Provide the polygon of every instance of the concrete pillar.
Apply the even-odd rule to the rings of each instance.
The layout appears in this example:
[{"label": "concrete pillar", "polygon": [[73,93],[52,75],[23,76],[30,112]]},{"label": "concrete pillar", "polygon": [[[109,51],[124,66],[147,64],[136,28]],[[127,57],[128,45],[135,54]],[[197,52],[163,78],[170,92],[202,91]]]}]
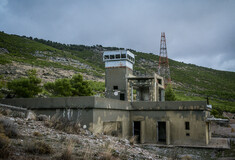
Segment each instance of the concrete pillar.
[{"label": "concrete pillar", "polygon": [[145,121],[141,121],[141,136],[140,140],[141,140],[140,142],[142,145],[145,141]]},{"label": "concrete pillar", "polygon": [[166,121],[166,145],[170,145],[170,121]]},{"label": "concrete pillar", "polygon": [[133,86],[131,86],[131,102],[133,102]]}]

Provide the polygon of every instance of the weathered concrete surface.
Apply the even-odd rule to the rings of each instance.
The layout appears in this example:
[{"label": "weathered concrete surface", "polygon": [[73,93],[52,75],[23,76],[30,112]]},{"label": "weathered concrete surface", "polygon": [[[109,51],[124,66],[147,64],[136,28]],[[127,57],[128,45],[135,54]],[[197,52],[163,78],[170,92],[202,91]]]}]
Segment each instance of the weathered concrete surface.
[{"label": "weathered concrete surface", "polygon": [[[112,99],[93,97],[67,97],[63,98],[50,98],[8,99],[4,99],[0,100],[0,103],[10,104],[16,106],[28,108],[39,114],[44,114],[49,116],[58,115],[68,118],[69,120],[78,121],[83,125],[87,125],[89,129],[95,133],[100,133],[115,134],[122,137],[129,137],[133,136],[133,121],[140,121],[140,137],[141,143],[158,143],[158,122],[166,122],[166,140],[165,144],[180,145],[206,145],[210,140],[210,127],[206,119],[210,114],[205,101],[183,102],[131,102]],[[189,122],[190,126],[189,130],[185,130],[185,122]]]},{"label": "weathered concrete surface", "polygon": [[131,102],[132,108],[132,110],[207,110],[207,109],[209,110],[206,105],[206,101],[167,101],[165,102]]},{"label": "weathered concrete surface", "polygon": [[[128,91],[128,87],[127,78],[129,74],[133,75],[133,71],[127,67],[121,67],[117,68],[106,68],[105,71],[105,80],[106,98],[109,98],[116,99],[120,100],[120,95],[121,93],[124,94],[125,100],[127,100]],[[116,86],[118,87],[117,91],[119,91],[117,96],[114,95],[114,86]]]},{"label": "weathered concrete surface", "polygon": [[74,108],[93,108],[94,106],[95,97],[89,97],[83,96],[85,97],[69,97],[51,98],[22,98],[6,99],[2,99],[1,98],[0,103],[12,105],[30,109],[55,109]]}]

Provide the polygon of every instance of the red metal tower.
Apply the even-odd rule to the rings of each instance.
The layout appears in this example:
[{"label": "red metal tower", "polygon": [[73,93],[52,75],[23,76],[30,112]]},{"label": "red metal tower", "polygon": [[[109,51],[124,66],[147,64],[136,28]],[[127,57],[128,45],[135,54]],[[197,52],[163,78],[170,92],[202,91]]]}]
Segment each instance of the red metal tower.
[{"label": "red metal tower", "polygon": [[166,40],[165,36],[165,32],[163,32],[161,33],[160,50],[159,61],[158,65],[159,63],[158,70],[158,74],[164,78],[165,85],[166,87],[166,85],[171,83],[170,71],[168,58],[167,53]]}]

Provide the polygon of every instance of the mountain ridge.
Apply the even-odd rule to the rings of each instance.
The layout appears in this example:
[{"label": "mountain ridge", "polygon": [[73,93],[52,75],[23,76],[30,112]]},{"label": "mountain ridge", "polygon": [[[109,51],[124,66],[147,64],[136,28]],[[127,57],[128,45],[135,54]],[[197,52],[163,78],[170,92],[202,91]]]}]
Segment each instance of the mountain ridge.
[{"label": "mountain ridge", "polygon": [[[104,82],[104,64],[102,60],[102,53],[106,50],[117,50],[125,48],[111,47],[104,47],[100,45],[89,46],[72,44],[64,44],[36,38],[14,35],[10,35],[0,31],[0,53],[1,57],[0,62],[0,71],[2,80],[6,81],[23,76],[19,71],[23,72],[24,68],[36,68],[39,70],[40,76],[43,80],[43,82],[52,81],[58,78],[70,77],[74,74],[81,73],[85,79],[95,81]],[[188,64],[169,59],[170,68],[173,85],[178,100],[204,100],[209,96],[214,107],[227,111],[235,110],[235,72],[227,71],[222,71],[195,65],[193,64]],[[134,66],[134,70],[142,74],[151,74],[157,70],[159,56],[151,53],[145,53],[136,51],[132,49],[128,49],[136,55],[136,62]]]}]

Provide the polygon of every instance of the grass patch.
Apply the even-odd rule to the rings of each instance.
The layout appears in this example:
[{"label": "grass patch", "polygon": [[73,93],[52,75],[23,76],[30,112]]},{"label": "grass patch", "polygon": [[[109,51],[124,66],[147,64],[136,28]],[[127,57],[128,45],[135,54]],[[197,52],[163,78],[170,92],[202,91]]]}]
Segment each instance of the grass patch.
[{"label": "grass patch", "polygon": [[30,141],[26,143],[25,146],[25,151],[32,154],[49,154],[53,153],[53,151],[50,145],[42,141]]}]

